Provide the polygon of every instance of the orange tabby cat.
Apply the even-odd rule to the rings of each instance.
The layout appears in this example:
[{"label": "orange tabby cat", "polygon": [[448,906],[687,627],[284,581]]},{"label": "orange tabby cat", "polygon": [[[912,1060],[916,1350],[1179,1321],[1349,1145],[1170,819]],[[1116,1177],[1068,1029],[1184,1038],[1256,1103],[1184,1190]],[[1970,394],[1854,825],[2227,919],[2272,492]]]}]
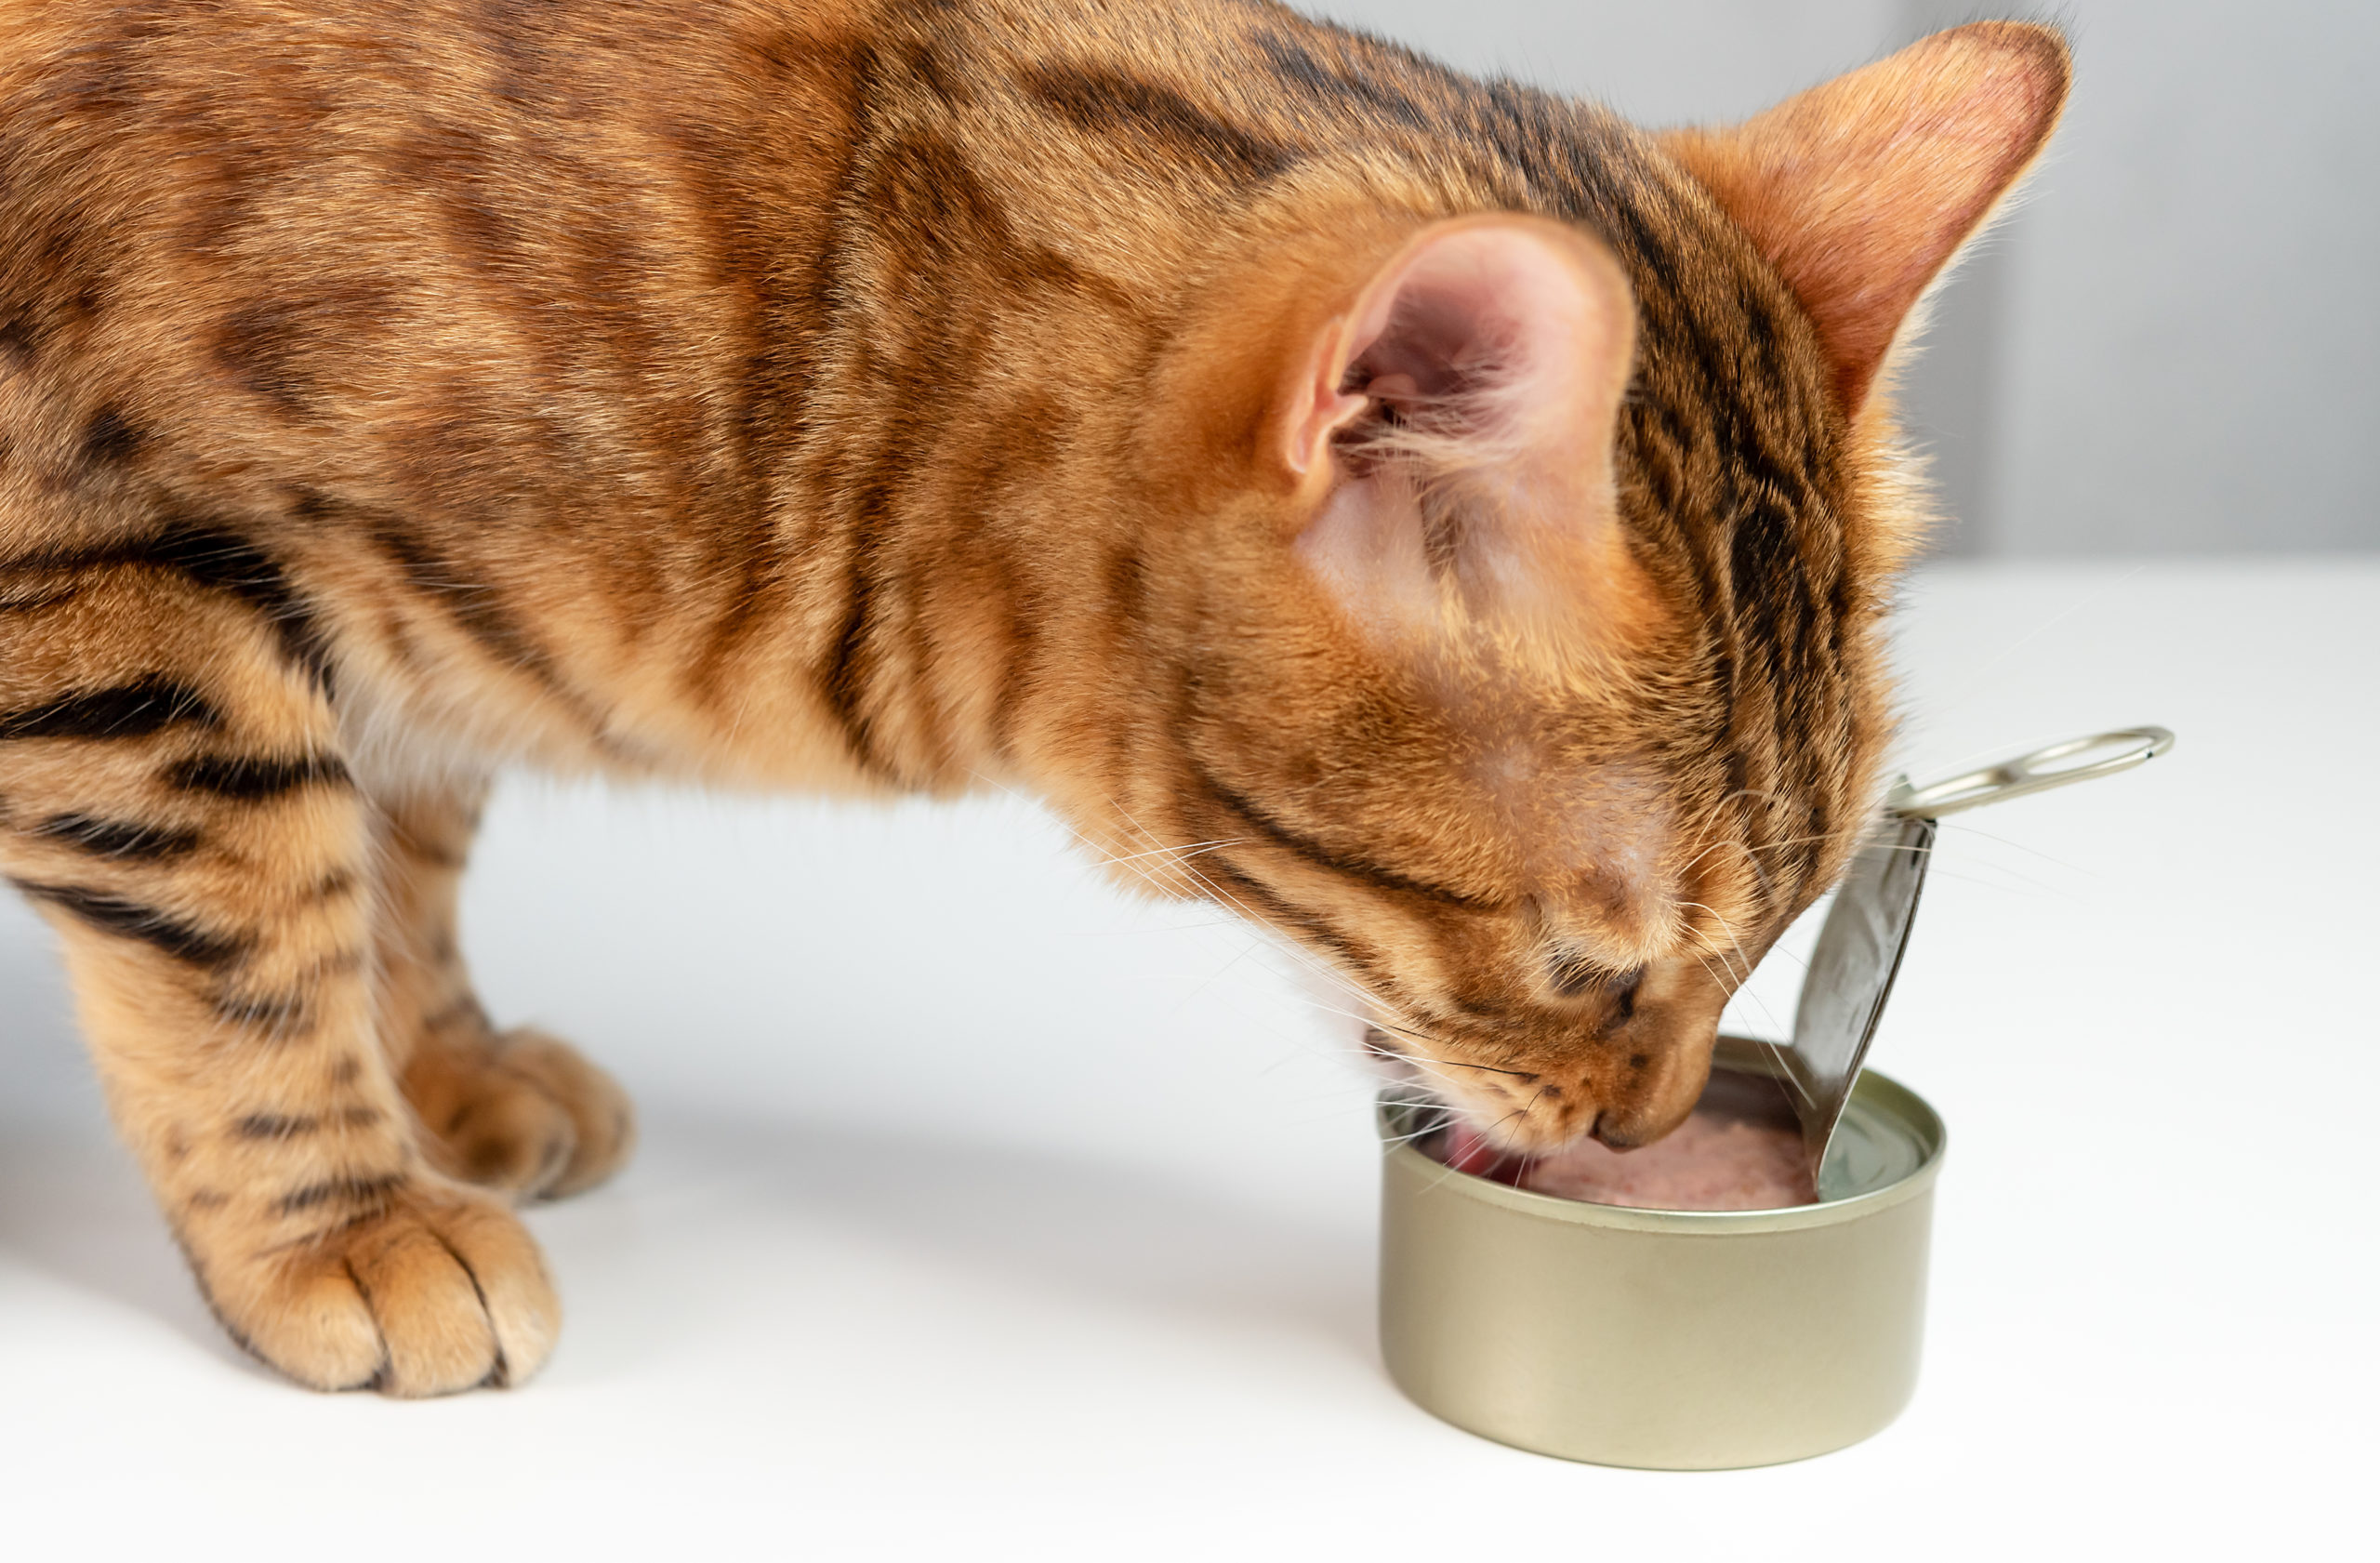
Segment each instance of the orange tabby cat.
[{"label": "orange tabby cat", "polygon": [[1888,721],[1879,621],[1921,521],[1882,388],[1914,304],[2043,147],[2067,91],[2064,45],[2042,27],[1988,23],[1944,33],[1731,129],[1648,137],[1593,107],[1456,74],[1386,44],[1235,0],[15,0],[0,11],[0,868],[57,927],[109,1100],[218,1314],[248,1348],[304,1384],[422,1395],[524,1378],[552,1348],[555,1294],[509,1201],[586,1187],[616,1168],[631,1138],[620,1092],[560,1041],[491,1027],[456,954],[454,890],[491,771],[510,762],[773,786],[956,792],[985,777],[1030,788],[1116,855],[1202,842],[1159,876],[1295,939],[1370,997],[1380,1040],[1507,1147],[1657,1138],[1688,1111],[1733,981],[1838,872],[1871,808]]}]

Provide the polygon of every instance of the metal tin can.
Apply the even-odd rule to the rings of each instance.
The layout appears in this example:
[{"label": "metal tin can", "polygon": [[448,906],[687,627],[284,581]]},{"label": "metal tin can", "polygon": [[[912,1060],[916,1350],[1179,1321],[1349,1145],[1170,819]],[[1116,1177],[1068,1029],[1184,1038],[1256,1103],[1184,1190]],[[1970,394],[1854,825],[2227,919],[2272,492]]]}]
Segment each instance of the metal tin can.
[{"label": "metal tin can", "polygon": [[[1915,1093],[1871,1070],[1858,1080],[1813,1205],[1768,1211],[1665,1212],[1573,1202],[1455,1172],[1416,1148],[1432,1107],[1389,1100],[1381,1108],[1384,1165],[1380,1338],[1390,1376],[1420,1406],[1451,1424],[1498,1441],[1561,1458],[1647,1469],[1713,1469],[1789,1462],[1848,1446],[1884,1428],[1913,1393],[1921,1353],[1933,1191],[1947,1139],[1940,1119]],[[1779,1072],[1761,1043],[1721,1038],[1713,1071],[1774,1080]]]}]

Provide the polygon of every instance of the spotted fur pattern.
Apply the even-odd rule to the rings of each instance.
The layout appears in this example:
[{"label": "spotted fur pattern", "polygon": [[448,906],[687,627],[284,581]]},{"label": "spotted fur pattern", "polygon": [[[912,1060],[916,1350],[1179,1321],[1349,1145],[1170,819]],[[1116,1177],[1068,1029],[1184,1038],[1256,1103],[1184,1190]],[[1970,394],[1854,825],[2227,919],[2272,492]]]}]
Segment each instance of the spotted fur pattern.
[{"label": "spotted fur pattern", "polygon": [[[1590,106],[1451,73],[1397,47],[1237,0],[51,0],[0,11],[0,869],[57,927],[111,1105],[218,1315],[245,1344],[305,1384],[430,1393],[522,1378],[547,1356],[559,1318],[549,1282],[507,1201],[599,1181],[632,1138],[618,1090],[559,1041],[490,1027],[456,949],[454,893],[489,775],[505,763],[778,787],[951,794],[987,780],[1031,788],[1165,894],[1210,896],[1280,933],[1334,974],[1391,1053],[1512,1146],[1662,1133],[1699,1091],[1718,1007],[1753,957],[1837,875],[1866,818],[1889,724],[1879,623],[1922,518],[1894,442],[1884,361],[1917,296],[2036,153],[2065,91],[2063,46],[2040,28],[1968,28],[1740,131],[1656,139]],[[1574,640],[1464,621],[1427,646],[1367,628],[1298,551],[1331,483],[1362,476],[1357,426],[1302,478],[1272,459],[1285,386],[1373,279],[1462,221],[1621,304],[1624,397],[1591,438],[1608,544]],[[1988,147],[1800,203],[1811,168],[1856,165],[1924,101],[1926,130]],[[1486,535],[1442,509],[1427,512],[1434,571]],[[1375,424],[1396,409],[1351,365],[1341,391]]]}]

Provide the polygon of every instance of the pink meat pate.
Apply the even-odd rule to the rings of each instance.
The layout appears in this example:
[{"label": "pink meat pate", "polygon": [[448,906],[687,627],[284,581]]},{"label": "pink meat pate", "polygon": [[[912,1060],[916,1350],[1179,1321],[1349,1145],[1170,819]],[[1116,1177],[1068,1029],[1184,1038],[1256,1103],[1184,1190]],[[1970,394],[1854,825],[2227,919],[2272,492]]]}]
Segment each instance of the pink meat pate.
[{"label": "pink meat pate", "polygon": [[1672,1133],[1648,1146],[1620,1152],[1589,1139],[1545,1157],[1521,1159],[1494,1150],[1470,1125],[1458,1121],[1436,1137],[1436,1159],[1455,1169],[1551,1196],[1605,1205],[1674,1211],[1740,1211],[1778,1209],[1813,1203],[1817,1199],[1797,1126],[1715,1108],[1706,1101]]}]

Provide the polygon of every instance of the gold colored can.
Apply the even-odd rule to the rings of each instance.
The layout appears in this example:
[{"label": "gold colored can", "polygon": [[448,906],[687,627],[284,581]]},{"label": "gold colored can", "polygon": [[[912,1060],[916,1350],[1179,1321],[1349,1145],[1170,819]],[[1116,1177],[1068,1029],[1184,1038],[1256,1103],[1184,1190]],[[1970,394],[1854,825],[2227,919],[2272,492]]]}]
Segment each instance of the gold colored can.
[{"label": "gold colored can", "polygon": [[[1814,1204],[1770,1211],[1666,1212],[1577,1202],[1455,1172],[1416,1148],[1433,1107],[1386,1100],[1380,1333],[1390,1376],[1417,1404],[1451,1424],[1500,1442],[1571,1460],[1644,1468],[1715,1469],[1789,1462],[1851,1445],[1884,1428],[1909,1402],[1918,1376],[1924,1310],[1933,1189],[1947,1142],[1942,1121],[1915,1093],[1871,1070],[1858,1080]],[[1774,1080],[1778,1072],[1761,1043],[1721,1038],[1713,1070]]]}]

